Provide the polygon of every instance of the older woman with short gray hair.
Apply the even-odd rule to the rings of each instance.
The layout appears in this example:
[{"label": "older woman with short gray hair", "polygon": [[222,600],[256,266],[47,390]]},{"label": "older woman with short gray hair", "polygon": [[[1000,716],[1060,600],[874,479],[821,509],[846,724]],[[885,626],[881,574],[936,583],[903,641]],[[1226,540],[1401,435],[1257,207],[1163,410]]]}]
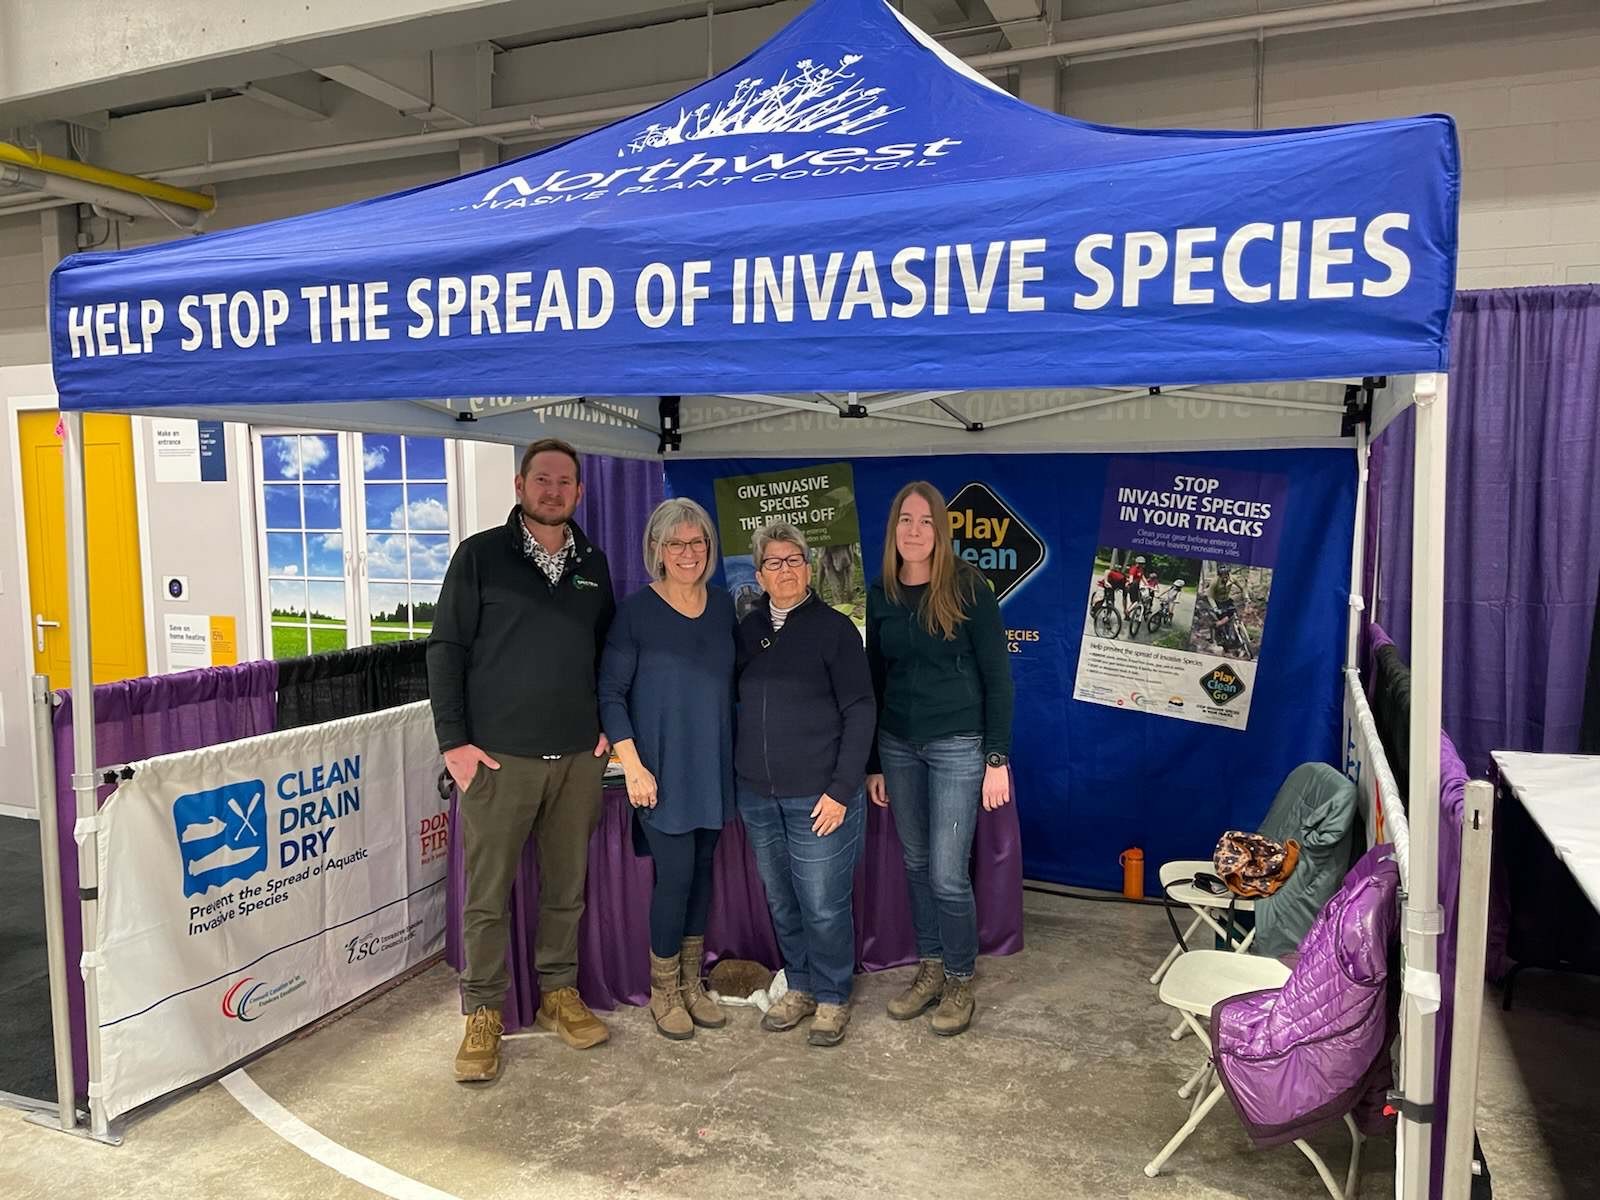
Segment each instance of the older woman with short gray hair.
[{"label": "older woman with short gray hair", "polygon": [[718,1005],[704,992],[701,975],[714,850],[724,824],[734,811],[732,698],[735,660],[733,603],[726,590],[707,586],[717,556],[715,531],[708,513],[691,499],[673,498],[656,507],[647,524],[641,550],[654,582],[622,602],[609,632],[597,687],[601,721],[624,767],[629,801],[634,807],[636,848],[642,843],[656,863],[650,913],[651,963],[650,1010],[660,1033],[675,1040],[692,1037],[696,1027],[719,1028],[727,1022]]},{"label": "older woman with short gray hair", "polygon": [[756,533],[751,547],[764,597],[739,624],[737,632],[740,718],[735,747],[738,806],[766,891],[790,989],[763,1017],[762,1028],[782,1033],[814,1015],[807,1039],[814,1046],[834,1046],[843,1039],[848,1022],[855,955],[852,896],[854,870],[864,839],[866,816],[863,780],[875,729],[875,696],[861,635],[849,617],[825,604],[810,587],[809,548],[803,533],[792,525],[775,521]]}]

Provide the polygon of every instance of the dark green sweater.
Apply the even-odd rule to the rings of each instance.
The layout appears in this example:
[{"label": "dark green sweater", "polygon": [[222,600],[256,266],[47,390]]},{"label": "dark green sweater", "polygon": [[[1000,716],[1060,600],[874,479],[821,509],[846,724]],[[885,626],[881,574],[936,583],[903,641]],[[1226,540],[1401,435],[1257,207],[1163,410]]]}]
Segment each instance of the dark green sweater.
[{"label": "dark green sweater", "polygon": [[[879,708],[879,729],[916,744],[951,735],[982,735],[984,752],[1009,754],[1014,700],[1007,639],[994,593],[984,578],[975,569],[962,565],[961,587],[972,599],[952,640],[927,633],[918,610],[927,585],[900,586],[908,605],[891,603],[880,579],[868,591],[866,644]],[[876,747],[868,770],[878,771]]]}]

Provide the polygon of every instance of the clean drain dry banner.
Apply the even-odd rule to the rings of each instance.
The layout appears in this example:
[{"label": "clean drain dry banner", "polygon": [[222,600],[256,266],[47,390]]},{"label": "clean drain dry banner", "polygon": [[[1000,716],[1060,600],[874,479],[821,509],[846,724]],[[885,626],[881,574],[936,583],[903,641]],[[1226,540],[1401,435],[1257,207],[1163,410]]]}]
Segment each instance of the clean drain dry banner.
[{"label": "clean drain dry banner", "polygon": [[443,948],[449,814],[437,786],[439,760],[428,704],[419,704],[144,761],[108,801],[99,818],[100,902],[94,979],[99,1002],[103,1100],[109,1117],[213,1074],[362,995]]}]

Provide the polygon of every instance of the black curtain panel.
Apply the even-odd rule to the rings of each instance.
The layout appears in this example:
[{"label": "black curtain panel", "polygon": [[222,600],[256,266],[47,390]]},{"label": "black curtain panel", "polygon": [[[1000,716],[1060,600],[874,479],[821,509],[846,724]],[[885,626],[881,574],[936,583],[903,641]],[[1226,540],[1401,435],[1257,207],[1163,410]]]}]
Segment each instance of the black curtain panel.
[{"label": "black curtain panel", "polygon": [[407,704],[428,697],[425,657],[426,640],[387,643],[280,661],[277,697],[277,729],[294,728]]}]

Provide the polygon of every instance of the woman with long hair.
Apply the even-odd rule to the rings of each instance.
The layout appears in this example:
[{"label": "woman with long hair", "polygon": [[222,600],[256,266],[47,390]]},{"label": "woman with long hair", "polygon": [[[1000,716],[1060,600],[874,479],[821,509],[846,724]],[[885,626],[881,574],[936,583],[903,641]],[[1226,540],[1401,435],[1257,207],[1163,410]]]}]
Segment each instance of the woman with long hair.
[{"label": "woman with long hair", "polygon": [[887,1004],[890,1017],[906,1021],[938,1005],[930,1023],[934,1033],[949,1036],[965,1032],[974,1011],[973,979],[978,948],[976,912],[968,867],[979,805],[990,811],[1010,802],[1009,757],[1013,700],[1007,642],[995,596],[984,575],[955,556],[944,497],[931,484],[917,480],[901,489],[891,506],[885,538],[882,576],[870,588],[867,600],[867,648],[879,710],[877,743],[866,784],[872,803],[891,808],[902,846],[920,966],[911,985]]}]

